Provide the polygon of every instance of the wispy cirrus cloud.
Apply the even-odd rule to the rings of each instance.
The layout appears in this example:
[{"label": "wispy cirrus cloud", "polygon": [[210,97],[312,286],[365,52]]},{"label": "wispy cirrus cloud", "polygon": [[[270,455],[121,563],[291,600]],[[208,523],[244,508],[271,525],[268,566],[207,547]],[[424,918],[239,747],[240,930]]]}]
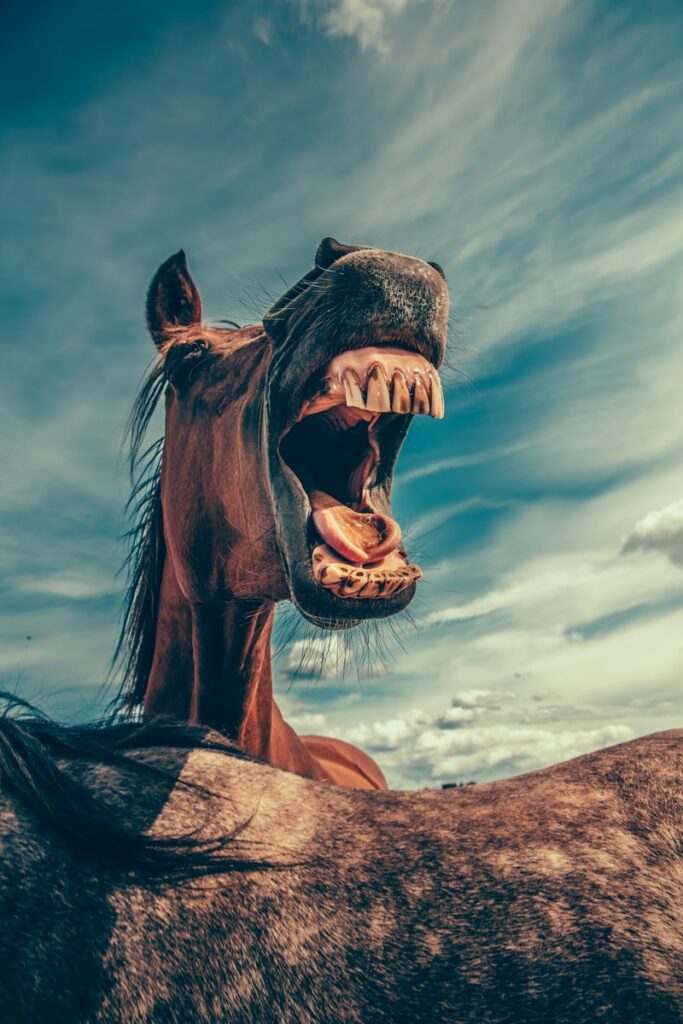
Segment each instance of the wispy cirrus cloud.
[{"label": "wispy cirrus cloud", "polygon": [[114,580],[105,574],[70,570],[62,573],[55,573],[45,576],[38,576],[22,580],[19,587],[21,591],[28,594],[41,595],[77,601],[116,594],[118,588],[114,585]]},{"label": "wispy cirrus cloud", "polygon": [[[642,10],[626,17],[598,5],[546,0],[486,0],[476,5],[380,0],[332,0],[308,5],[310,32],[301,32],[299,10],[222,7],[164,25],[162,7],[138,10],[116,48],[69,44],[89,22],[83,4],[62,11],[59,48],[49,22],[26,25],[25,45],[6,53],[0,76],[30,58],[52,87],[27,82],[2,131],[8,181],[2,284],[6,292],[1,414],[6,452],[0,573],[3,579],[2,668],[10,674],[26,670],[54,680],[103,678],[116,629],[116,599],[103,593],[121,558],[115,543],[126,486],[114,480],[119,443],[132,393],[153,350],[141,324],[144,289],[160,260],[184,245],[209,311],[249,319],[260,312],[242,301],[244,284],[278,292],[308,268],[323,234],[437,258],[447,269],[458,321],[467,327],[466,346],[453,352],[475,380],[474,388],[450,387],[444,423],[413,425],[397,470],[394,508],[423,538],[425,577],[412,610],[422,625],[385,678],[351,691],[349,650],[313,644],[284,650],[279,679],[288,686],[303,655],[310,665],[290,709],[332,732],[424,712],[406,741],[412,751],[420,728],[446,734],[447,718],[475,728],[531,728],[519,709],[545,688],[561,695],[534,722],[535,736],[565,733],[600,743],[615,724],[637,731],[670,723],[680,708],[679,572],[662,558],[620,558],[619,547],[655,548],[678,560],[674,509],[680,496],[681,269],[683,265],[683,151],[673,130],[683,99],[679,62],[680,14]],[[450,702],[455,691],[515,689],[517,718],[501,722]],[[518,771],[525,742],[540,760],[553,741],[518,732],[509,766]],[[398,767],[393,778],[414,784],[447,756],[437,744],[418,769]],[[123,18],[134,9],[124,0],[109,15]],[[488,733],[489,744],[502,751],[504,736]],[[590,690],[593,719],[581,717]],[[645,510],[662,510],[645,527]],[[577,707],[559,699],[577,691]]]},{"label": "wispy cirrus cloud", "polygon": [[253,30],[256,37],[263,45],[270,46],[273,41],[273,26],[272,19],[266,16],[260,16],[254,19]]},{"label": "wispy cirrus cloud", "polygon": [[518,452],[523,446],[515,444],[515,446],[495,448],[489,451],[458,455],[435,460],[423,460],[421,464],[407,470],[398,470],[397,479],[400,484],[407,484],[435,474],[443,474],[451,471],[478,465]]}]

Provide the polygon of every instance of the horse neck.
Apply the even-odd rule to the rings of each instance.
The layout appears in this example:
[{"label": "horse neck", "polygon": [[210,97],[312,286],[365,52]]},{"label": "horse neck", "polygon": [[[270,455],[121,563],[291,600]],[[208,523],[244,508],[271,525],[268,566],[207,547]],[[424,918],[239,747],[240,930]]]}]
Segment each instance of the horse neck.
[{"label": "horse neck", "polygon": [[267,758],[270,750],[274,707],[272,698],[271,637],[274,614],[274,604],[233,600],[216,604],[191,604],[181,592],[171,562],[167,556],[160,590],[153,660],[145,695],[144,710],[147,715],[165,715],[219,729],[251,753]]}]

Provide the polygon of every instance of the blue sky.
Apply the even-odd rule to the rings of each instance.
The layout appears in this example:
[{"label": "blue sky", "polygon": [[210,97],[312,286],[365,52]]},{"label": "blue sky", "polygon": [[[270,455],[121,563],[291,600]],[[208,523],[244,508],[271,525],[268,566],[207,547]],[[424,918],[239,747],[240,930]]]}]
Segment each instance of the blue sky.
[{"label": "blue sky", "polygon": [[86,717],[98,709],[116,629],[126,477],[117,460],[130,401],[153,351],[141,318],[145,289],[158,263],[182,245],[210,315],[252,320],[282,288],[305,272],[323,235],[436,258],[447,270],[455,313],[445,422],[416,420],[401,457],[393,507],[419,552],[426,576],[393,664],[357,677],[343,639],[333,640],[321,679],[290,678],[303,650],[313,670],[321,641],[302,632],[277,657],[277,686],[284,708],[299,728],[345,735],[372,750],[395,785],[433,785],[448,779],[498,777],[683,720],[683,423],[680,394],[683,365],[683,13],[678,3],[597,3],[554,0],[335,0],[135,5],[124,1],[95,15],[84,3],[10,7],[2,46],[3,371],[0,382],[3,485],[0,503],[0,677],[62,715]]}]

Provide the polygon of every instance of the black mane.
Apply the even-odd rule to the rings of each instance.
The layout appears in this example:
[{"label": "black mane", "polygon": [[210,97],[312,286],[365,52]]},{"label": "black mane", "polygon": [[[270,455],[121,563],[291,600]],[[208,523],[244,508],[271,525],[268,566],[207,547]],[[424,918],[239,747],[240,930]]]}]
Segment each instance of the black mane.
[{"label": "black mane", "polygon": [[239,837],[249,820],[237,825],[230,833],[215,839],[203,839],[199,828],[183,834],[153,836],[125,821],[122,812],[97,795],[59,763],[60,759],[109,765],[152,780],[188,787],[204,805],[207,821],[216,801],[227,798],[200,785],[178,779],[173,773],[135,757],[129,751],[162,747],[192,750],[201,748],[216,751],[241,760],[257,760],[215,733],[202,727],[173,724],[160,721],[151,723],[127,722],[66,726],[46,718],[31,705],[12,694],[0,691],[0,698],[7,705],[0,716],[0,790],[12,793],[70,842],[82,846],[99,859],[132,875],[167,879],[276,866],[247,853]]},{"label": "black mane", "polygon": [[161,584],[166,553],[160,487],[161,462],[164,440],[163,436],[142,450],[147,428],[166,386],[163,363],[157,361],[145,378],[133,405],[126,433],[130,446],[128,464],[133,488],[125,509],[132,524],[125,535],[129,551],[123,566],[127,579],[127,587],[121,618],[121,627],[111,667],[121,669],[122,680],[116,703],[129,712],[143,701],[153,658]]}]

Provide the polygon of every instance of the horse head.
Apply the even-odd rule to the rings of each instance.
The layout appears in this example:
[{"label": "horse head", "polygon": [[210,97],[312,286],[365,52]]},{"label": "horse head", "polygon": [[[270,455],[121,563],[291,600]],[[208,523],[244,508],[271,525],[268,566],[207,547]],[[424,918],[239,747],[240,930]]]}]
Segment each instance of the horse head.
[{"label": "horse head", "polygon": [[201,300],[181,252],[161,265],[148,295],[148,324],[163,358],[167,380],[166,433],[162,490],[166,539],[185,595],[201,603],[226,597],[276,601],[290,598],[304,616],[324,627],[337,628],[397,612],[411,601],[421,570],[409,561],[390,503],[393,467],[414,414],[444,415],[438,369],[444,356],[449,297],[442,270],[417,258],[325,239],[317,250],[314,268],[274,305],[260,325],[241,329],[207,329],[202,325]]}]

